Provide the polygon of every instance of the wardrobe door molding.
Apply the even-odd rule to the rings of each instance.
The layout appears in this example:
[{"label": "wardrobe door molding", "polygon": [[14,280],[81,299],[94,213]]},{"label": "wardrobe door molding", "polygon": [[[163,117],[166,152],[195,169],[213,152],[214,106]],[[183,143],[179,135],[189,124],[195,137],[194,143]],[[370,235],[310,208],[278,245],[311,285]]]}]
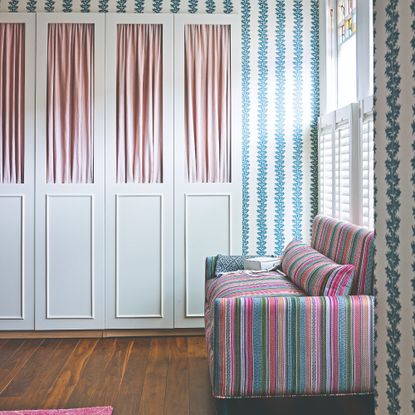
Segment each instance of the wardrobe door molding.
[{"label": "wardrobe door molding", "polygon": [[[164,14],[106,14],[106,29],[106,327],[115,329],[142,328],[173,328],[173,278],[174,274],[173,255],[173,188],[174,184],[173,155],[174,150],[173,113],[173,16]],[[161,160],[157,157],[157,144],[152,158],[144,160],[144,149],[139,155],[136,147],[145,146],[141,140],[149,140],[153,144],[160,139],[157,118],[161,113],[156,113],[159,104],[162,113]],[[149,53],[156,53],[158,43],[153,47],[142,47],[145,42],[155,42],[154,37],[161,34],[161,56],[154,56]],[[126,87],[121,98],[121,86],[128,86],[128,82],[138,82],[140,98],[130,95],[131,89]],[[123,116],[117,125],[118,102],[126,108],[125,132],[119,129],[124,120]],[[137,79],[129,78],[128,64],[140,66]],[[122,71],[121,65],[117,66],[117,54],[127,61],[122,68],[126,71],[117,77],[117,71]],[[152,65],[160,64],[160,57],[162,64],[161,78]],[[159,90],[153,85],[161,82],[161,103],[157,99]],[[124,55],[120,45],[128,45],[130,53]],[[137,47],[141,47],[137,60],[132,59]],[[122,142],[129,140],[131,146],[117,142],[117,133]],[[152,120],[144,119],[146,110],[150,112]],[[148,126],[147,121],[155,132],[143,132]],[[125,83],[116,87],[123,75],[129,80],[122,79]],[[139,172],[152,171],[153,177]],[[161,172],[155,173],[157,162]],[[152,165],[143,167],[144,161]],[[140,59],[148,60],[144,65]],[[152,81],[147,81],[147,76],[151,77]],[[143,31],[148,37],[144,40]]]},{"label": "wardrobe door molding", "polygon": [[[104,210],[104,151],[105,141],[104,118],[104,69],[105,15],[90,13],[86,14],[48,13],[37,15],[37,93],[36,134],[37,138],[36,165],[36,317],[35,327],[39,330],[54,329],[102,329],[104,325],[104,257],[105,253]],[[77,45],[78,54],[85,53],[86,57],[80,57],[80,65],[90,65],[94,69],[90,77],[83,78],[83,85],[89,88],[76,96],[89,96],[92,102],[88,107],[89,121],[80,118],[88,115],[77,112],[77,105],[73,102],[72,108],[57,108],[51,104],[52,117],[66,117],[66,124],[53,125],[53,146],[49,141],[49,154],[47,141],[49,137],[47,129],[48,88],[52,88],[52,81],[47,79],[48,67],[48,42],[49,24],[73,24],[73,26],[51,26],[50,33],[58,37],[49,49],[53,58],[64,48],[62,39],[69,42],[76,31],[81,34],[75,40],[90,39],[91,43],[85,44],[92,49]],[[72,140],[66,143],[57,156],[55,151],[59,152],[59,140],[63,141],[64,134],[88,124],[88,138],[94,140],[84,145]],[[62,59],[70,59],[68,54],[53,62],[53,76],[70,79],[68,73],[60,67]],[[53,89],[48,99],[56,103],[65,91]],[[81,171],[83,162],[92,164],[92,178]],[[80,127],[72,126],[73,118],[77,119]],[[68,152],[72,153],[73,161],[67,162]],[[76,131],[81,140],[86,140],[85,136]],[[72,30],[71,35],[65,38],[66,30]],[[54,166],[47,169],[47,160]],[[85,146],[93,153],[86,154]],[[68,110],[69,116],[60,113]],[[58,84],[53,84],[57,89],[62,87]],[[75,54],[75,46],[70,50]]]},{"label": "wardrobe door molding", "polygon": [[0,13],[0,23],[24,24],[25,28],[24,69],[24,122],[23,126],[24,136],[23,179],[22,183],[0,183],[0,330],[34,330],[34,183],[34,138],[35,62],[35,15],[23,13]]},{"label": "wardrobe door molding", "polygon": [[[240,254],[242,237],[241,218],[241,129],[238,111],[232,110],[239,107],[240,99],[240,35],[240,19],[238,15],[196,15],[175,15],[175,327],[181,328],[192,327],[204,327],[204,306],[205,274],[204,261],[206,256],[219,254]],[[186,171],[186,160],[185,87],[185,29],[187,25],[229,25],[230,35],[230,49],[228,59],[230,59],[230,101],[228,106],[230,117],[230,156],[227,174],[220,173],[222,182],[217,179],[204,178],[207,182],[203,183],[194,176],[190,179],[190,166]],[[197,89],[198,75],[187,85]],[[211,154],[204,154],[202,158],[209,158]],[[188,148],[189,154],[197,150]],[[230,180],[222,178],[230,175]],[[214,136],[210,133],[208,140]]]}]

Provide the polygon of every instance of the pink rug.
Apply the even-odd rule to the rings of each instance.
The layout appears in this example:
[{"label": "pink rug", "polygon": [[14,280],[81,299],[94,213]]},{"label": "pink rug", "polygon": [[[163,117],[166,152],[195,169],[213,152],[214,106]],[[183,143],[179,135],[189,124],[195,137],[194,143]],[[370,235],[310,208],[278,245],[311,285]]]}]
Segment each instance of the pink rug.
[{"label": "pink rug", "polygon": [[7,411],[0,411],[0,415],[112,415],[113,407],[92,407],[90,408],[64,409],[40,410],[29,410]]}]

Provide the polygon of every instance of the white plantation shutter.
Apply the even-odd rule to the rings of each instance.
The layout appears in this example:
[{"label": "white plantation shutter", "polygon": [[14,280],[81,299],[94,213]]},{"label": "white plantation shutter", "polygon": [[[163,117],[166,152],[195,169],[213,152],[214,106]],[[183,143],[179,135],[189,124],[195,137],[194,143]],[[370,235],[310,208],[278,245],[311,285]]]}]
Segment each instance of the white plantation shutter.
[{"label": "white plantation shutter", "polygon": [[362,151],[362,225],[366,226],[372,229],[374,228],[374,134],[373,130],[374,126],[373,119],[373,115],[369,113],[363,116],[361,139],[362,141],[361,147]]},{"label": "white plantation shutter", "polygon": [[340,219],[350,221],[351,219],[351,157],[352,145],[351,128],[349,120],[336,126],[334,150],[335,154],[335,212],[334,216]]},{"label": "white plantation shutter", "polygon": [[319,206],[321,214],[360,224],[362,215],[360,190],[361,184],[361,156],[358,150],[360,146],[359,141],[359,108],[357,104],[352,104],[320,118],[319,141]]},{"label": "white plantation shutter", "polygon": [[334,195],[333,192],[333,183],[334,185],[333,176],[333,135],[332,128],[330,127],[321,131],[319,137],[319,191],[320,213],[327,215],[332,215]]}]

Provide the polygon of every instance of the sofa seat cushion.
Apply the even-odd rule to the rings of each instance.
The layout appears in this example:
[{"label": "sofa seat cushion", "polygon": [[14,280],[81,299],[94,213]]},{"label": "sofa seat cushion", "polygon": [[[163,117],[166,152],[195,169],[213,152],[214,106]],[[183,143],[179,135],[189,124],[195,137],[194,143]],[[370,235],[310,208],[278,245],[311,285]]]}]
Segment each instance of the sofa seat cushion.
[{"label": "sofa seat cushion", "polygon": [[[214,278],[207,281],[206,286],[205,321],[205,333],[208,343],[208,356],[211,363],[213,362],[213,346],[211,343],[213,338],[214,310],[215,300],[219,298],[254,297],[275,297],[298,296],[305,296],[306,294],[287,278],[283,275],[277,272],[262,272],[258,275],[249,275],[245,273],[238,273],[226,274],[218,278]],[[210,369],[213,370],[213,365],[210,363]]]},{"label": "sofa seat cushion", "polygon": [[305,295],[304,291],[299,288],[285,276],[277,272],[272,271],[257,274],[239,273],[226,274],[220,277],[209,280],[206,285],[206,300],[207,306],[213,305],[215,298],[242,297],[278,296],[301,295]]},{"label": "sofa seat cushion", "polygon": [[316,296],[349,295],[351,292],[354,274],[354,265],[348,264],[342,265],[336,263],[311,247],[299,241],[291,241],[285,249],[282,259],[282,271],[287,274],[289,279],[308,294]]}]

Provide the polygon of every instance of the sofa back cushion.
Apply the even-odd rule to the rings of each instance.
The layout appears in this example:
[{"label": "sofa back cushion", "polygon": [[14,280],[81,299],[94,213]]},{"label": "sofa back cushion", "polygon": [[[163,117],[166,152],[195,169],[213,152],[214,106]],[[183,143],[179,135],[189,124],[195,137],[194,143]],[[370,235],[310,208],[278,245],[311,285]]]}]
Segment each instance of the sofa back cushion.
[{"label": "sofa back cushion", "polygon": [[311,247],[333,260],[335,262],[341,264],[353,264],[355,267],[355,276],[351,294],[372,294],[373,286],[374,238],[374,232],[366,228],[328,217],[317,215],[314,220],[311,242]]},{"label": "sofa back cushion", "polygon": [[325,295],[329,296],[334,295],[350,295],[354,273],[354,265],[341,265],[336,263],[329,258],[323,255],[309,246],[299,241],[292,241],[285,249],[282,259],[282,269],[291,281],[304,290],[307,294],[316,296]]}]

